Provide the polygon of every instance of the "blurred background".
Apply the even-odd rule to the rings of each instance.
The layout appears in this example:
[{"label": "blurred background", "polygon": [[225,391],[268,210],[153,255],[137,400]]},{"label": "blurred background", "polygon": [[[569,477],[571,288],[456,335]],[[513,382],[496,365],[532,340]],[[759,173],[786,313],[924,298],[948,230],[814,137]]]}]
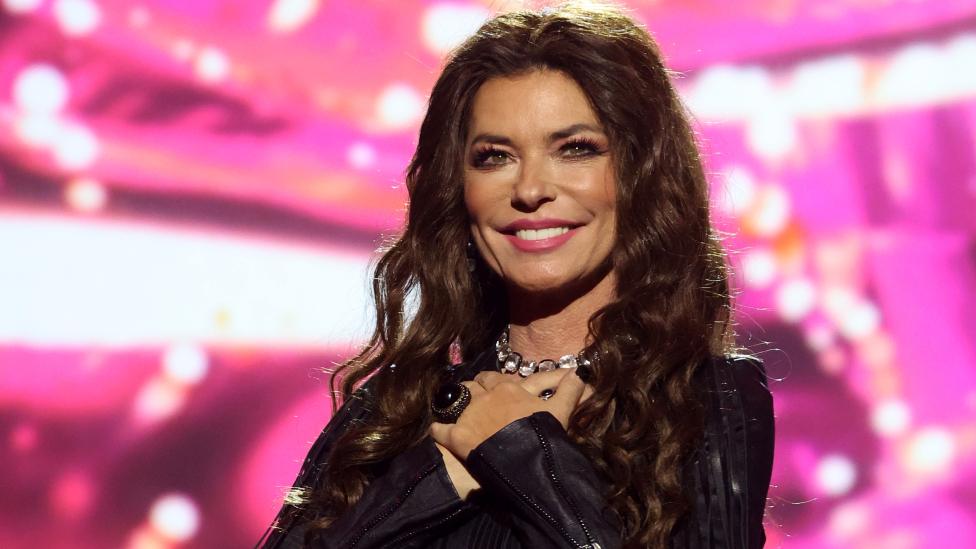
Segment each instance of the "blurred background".
[{"label": "blurred background", "polygon": [[[472,0],[283,0],[249,1],[0,0],[0,547],[103,548],[248,547],[261,535],[332,407],[324,369],[350,355],[371,327],[367,268],[378,246],[402,225],[405,197],[402,181],[428,94],[447,52],[491,14],[517,4]],[[777,413],[776,461],[766,518],[769,547],[905,549],[929,547],[976,547],[976,327],[965,317],[976,309],[976,8],[970,0],[646,0],[627,4],[657,37],[697,123],[712,180],[715,221],[727,234],[738,294],[740,341],[766,359]]]}]

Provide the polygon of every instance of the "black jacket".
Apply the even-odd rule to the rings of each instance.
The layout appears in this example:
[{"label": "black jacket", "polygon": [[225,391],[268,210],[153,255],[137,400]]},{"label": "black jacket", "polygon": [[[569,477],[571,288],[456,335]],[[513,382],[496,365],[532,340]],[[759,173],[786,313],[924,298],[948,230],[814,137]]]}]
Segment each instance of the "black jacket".
[{"label": "black jacket", "polygon": [[[708,394],[705,436],[684,474],[687,487],[694,496],[692,511],[672,532],[671,545],[674,549],[752,549],[764,546],[763,516],[772,467],[774,432],[772,400],[762,362],[749,356],[716,357],[699,369],[697,380]],[[605,486],[581,451],[568,439],[560,423],[549,413],[541,412],[511,423],[473,450],[465,464],[485,492],[507,509],[505,527],[512,529],[510,546],[595,548],[609,549],[621,546],[620,526],[604,501]],[[469,513],[479,512],[472,500],[462,501],[453,487],[438,449],[430,437],[390,461],[384,473],[368,485],[360,500],[319,537],[315,547],[353,549],[452,546],[450,530]],[[336,439],[351,423],[367,417],[368,383],[338,410],[309,452],[295,486],[313,486]],[[283,521],[285,508],[258,544],[266,549],[301,548],[306,525]],[[494,352],[485,352],[477,359],[454,370],[455,379],[471,379],[477,372],[494,367]]]}]

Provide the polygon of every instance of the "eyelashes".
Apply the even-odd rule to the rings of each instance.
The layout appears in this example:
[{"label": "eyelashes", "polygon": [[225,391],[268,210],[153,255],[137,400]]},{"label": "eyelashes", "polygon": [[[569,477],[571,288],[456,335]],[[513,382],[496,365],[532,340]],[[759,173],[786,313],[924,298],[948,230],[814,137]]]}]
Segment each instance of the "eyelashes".
[{"label": "eyelashes", "polygon": [[[562,157],[570,160],[591,158],[608,152],[596,141],[586,137],[575,137],[565,142],[559,149]],[[509,152],[491,145],[486,145],[475,150],[471,159],[472,166],[476,168],[487,169],[503,165],[511,156]]]}]

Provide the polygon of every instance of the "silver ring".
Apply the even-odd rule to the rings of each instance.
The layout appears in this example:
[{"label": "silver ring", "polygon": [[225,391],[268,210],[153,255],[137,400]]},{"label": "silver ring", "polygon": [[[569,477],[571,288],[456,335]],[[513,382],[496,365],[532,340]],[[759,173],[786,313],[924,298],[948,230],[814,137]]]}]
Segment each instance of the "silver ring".
[{"label": "silver ring", "polygon": [[547,388],[540,392],[538,396],[543,400],[547,400],[551,398],[555,393],[556,392],[554,388]]}]

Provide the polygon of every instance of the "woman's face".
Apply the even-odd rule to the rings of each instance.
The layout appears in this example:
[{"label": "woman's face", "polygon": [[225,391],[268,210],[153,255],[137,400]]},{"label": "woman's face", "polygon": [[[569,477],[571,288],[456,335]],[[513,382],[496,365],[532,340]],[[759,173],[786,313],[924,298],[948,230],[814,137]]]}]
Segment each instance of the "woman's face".
[{"label": "woman's face", "polygon": [[509,285],[531,292],[544,292],[583,284],[594,285],[609,275],[608,260],[615,242],[615,177],[609,139],[581,88],[561,71],[541,70],[511,78],[494,78],[482,84],[474,99],[466,144],[464,179],[464,195],[473,238],[482,258]]}]

